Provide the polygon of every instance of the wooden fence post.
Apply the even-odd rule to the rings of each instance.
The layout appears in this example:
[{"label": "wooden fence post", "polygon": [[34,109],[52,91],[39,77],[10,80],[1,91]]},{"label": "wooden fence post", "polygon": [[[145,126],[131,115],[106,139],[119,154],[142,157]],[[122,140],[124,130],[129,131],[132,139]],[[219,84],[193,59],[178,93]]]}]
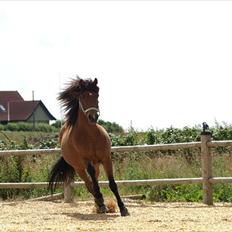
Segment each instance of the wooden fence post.
[{"label": "wooden fence post", "polygon": [[211,132],[209,131],[203,131],[201,134],[201,152],[202,168],[203,186],[203,203],[204,203],[208,205],[213,205],[213,194],[212,183],[210,183],[210,178],[212,178],[212,159],[210,151],[210,149],[207,144],[207,143],[211,141]]},{"label": "wooden fence post", "polygon": [[74,187],[72,182],[70,183],[64,183],[64,201],[65,203],[69,203],[73,202],[74,198]]}]

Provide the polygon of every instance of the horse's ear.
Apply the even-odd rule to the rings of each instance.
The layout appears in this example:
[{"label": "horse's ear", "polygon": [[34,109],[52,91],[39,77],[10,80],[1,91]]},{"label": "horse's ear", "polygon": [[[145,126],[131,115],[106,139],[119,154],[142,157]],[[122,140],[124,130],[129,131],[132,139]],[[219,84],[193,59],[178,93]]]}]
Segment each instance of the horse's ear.
[{"label": "horse's ear", "polygon": [[81,88],[84,84],[84,80],[82,79],[80,79],[79,84]]},{"label": "horse's ear", "polygon": [[93,83],[95,84],[93,85],[97,85],[98,83],[98,82],[97,78],[95,78]]}]

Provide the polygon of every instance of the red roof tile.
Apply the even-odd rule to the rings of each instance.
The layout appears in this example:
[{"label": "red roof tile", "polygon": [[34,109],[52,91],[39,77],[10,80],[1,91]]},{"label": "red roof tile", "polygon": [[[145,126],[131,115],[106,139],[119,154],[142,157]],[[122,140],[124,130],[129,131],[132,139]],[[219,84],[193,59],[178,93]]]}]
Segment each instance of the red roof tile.
[{"label": "red roof tile", "polygon": [[37,101],[22,101],[18,102],[10,102],[9,106],[10,110],[10,121],[24,121],[28,119],[32,114],[33,112],[39,104],[41,102]]},{"label": "red roof tile", "polygon": [[0,91],[0,105],[4,106],[5,110],[7,107],[7,102],[18,101],[24,101],[24,100],[20,94],[19,95],[18,91]]}]

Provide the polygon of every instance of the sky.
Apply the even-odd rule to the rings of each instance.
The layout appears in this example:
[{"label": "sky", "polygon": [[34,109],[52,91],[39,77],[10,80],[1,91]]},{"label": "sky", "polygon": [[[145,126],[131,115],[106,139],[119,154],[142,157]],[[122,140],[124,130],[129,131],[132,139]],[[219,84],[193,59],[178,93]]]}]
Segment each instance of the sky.
[{"label": "sky", "polygon": [[25,100],[31,100],[34,89],[36,100],[42,100],[50,112],[59,120],[64,116],[57,98],[59,92],[69,80],[77,75],[83,78],[98,78],[100,90],[99,102],[101,114],[101,119],[118,123],[126,129],[132,126],[138,130],[146,130],[150,128],[181,127],[198,125],[205,121],[210,125],[219,122],[232,123],[231,91],[232,87],[232,1],[46,1],[0,1],[0,90],[17,90]]}]

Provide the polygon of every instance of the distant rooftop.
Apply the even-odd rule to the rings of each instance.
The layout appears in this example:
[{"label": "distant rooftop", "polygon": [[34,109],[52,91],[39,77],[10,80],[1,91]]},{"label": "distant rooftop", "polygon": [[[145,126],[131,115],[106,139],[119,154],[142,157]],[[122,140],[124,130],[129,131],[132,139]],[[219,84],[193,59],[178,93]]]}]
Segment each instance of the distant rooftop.
[{"label": "distant rooftop", "polygon": [[[24,100],[20,94],[16,91],[0,91],[0,121],[5,121],[3,122],[12,121],[28,121],[37,110],[37,118],[41,120],[44,118],[45,121],[54,120],[56,120],[54,116],[50,113],[42,101],[24,101]],[[40,117],[38,117],[39,113]]]}]

